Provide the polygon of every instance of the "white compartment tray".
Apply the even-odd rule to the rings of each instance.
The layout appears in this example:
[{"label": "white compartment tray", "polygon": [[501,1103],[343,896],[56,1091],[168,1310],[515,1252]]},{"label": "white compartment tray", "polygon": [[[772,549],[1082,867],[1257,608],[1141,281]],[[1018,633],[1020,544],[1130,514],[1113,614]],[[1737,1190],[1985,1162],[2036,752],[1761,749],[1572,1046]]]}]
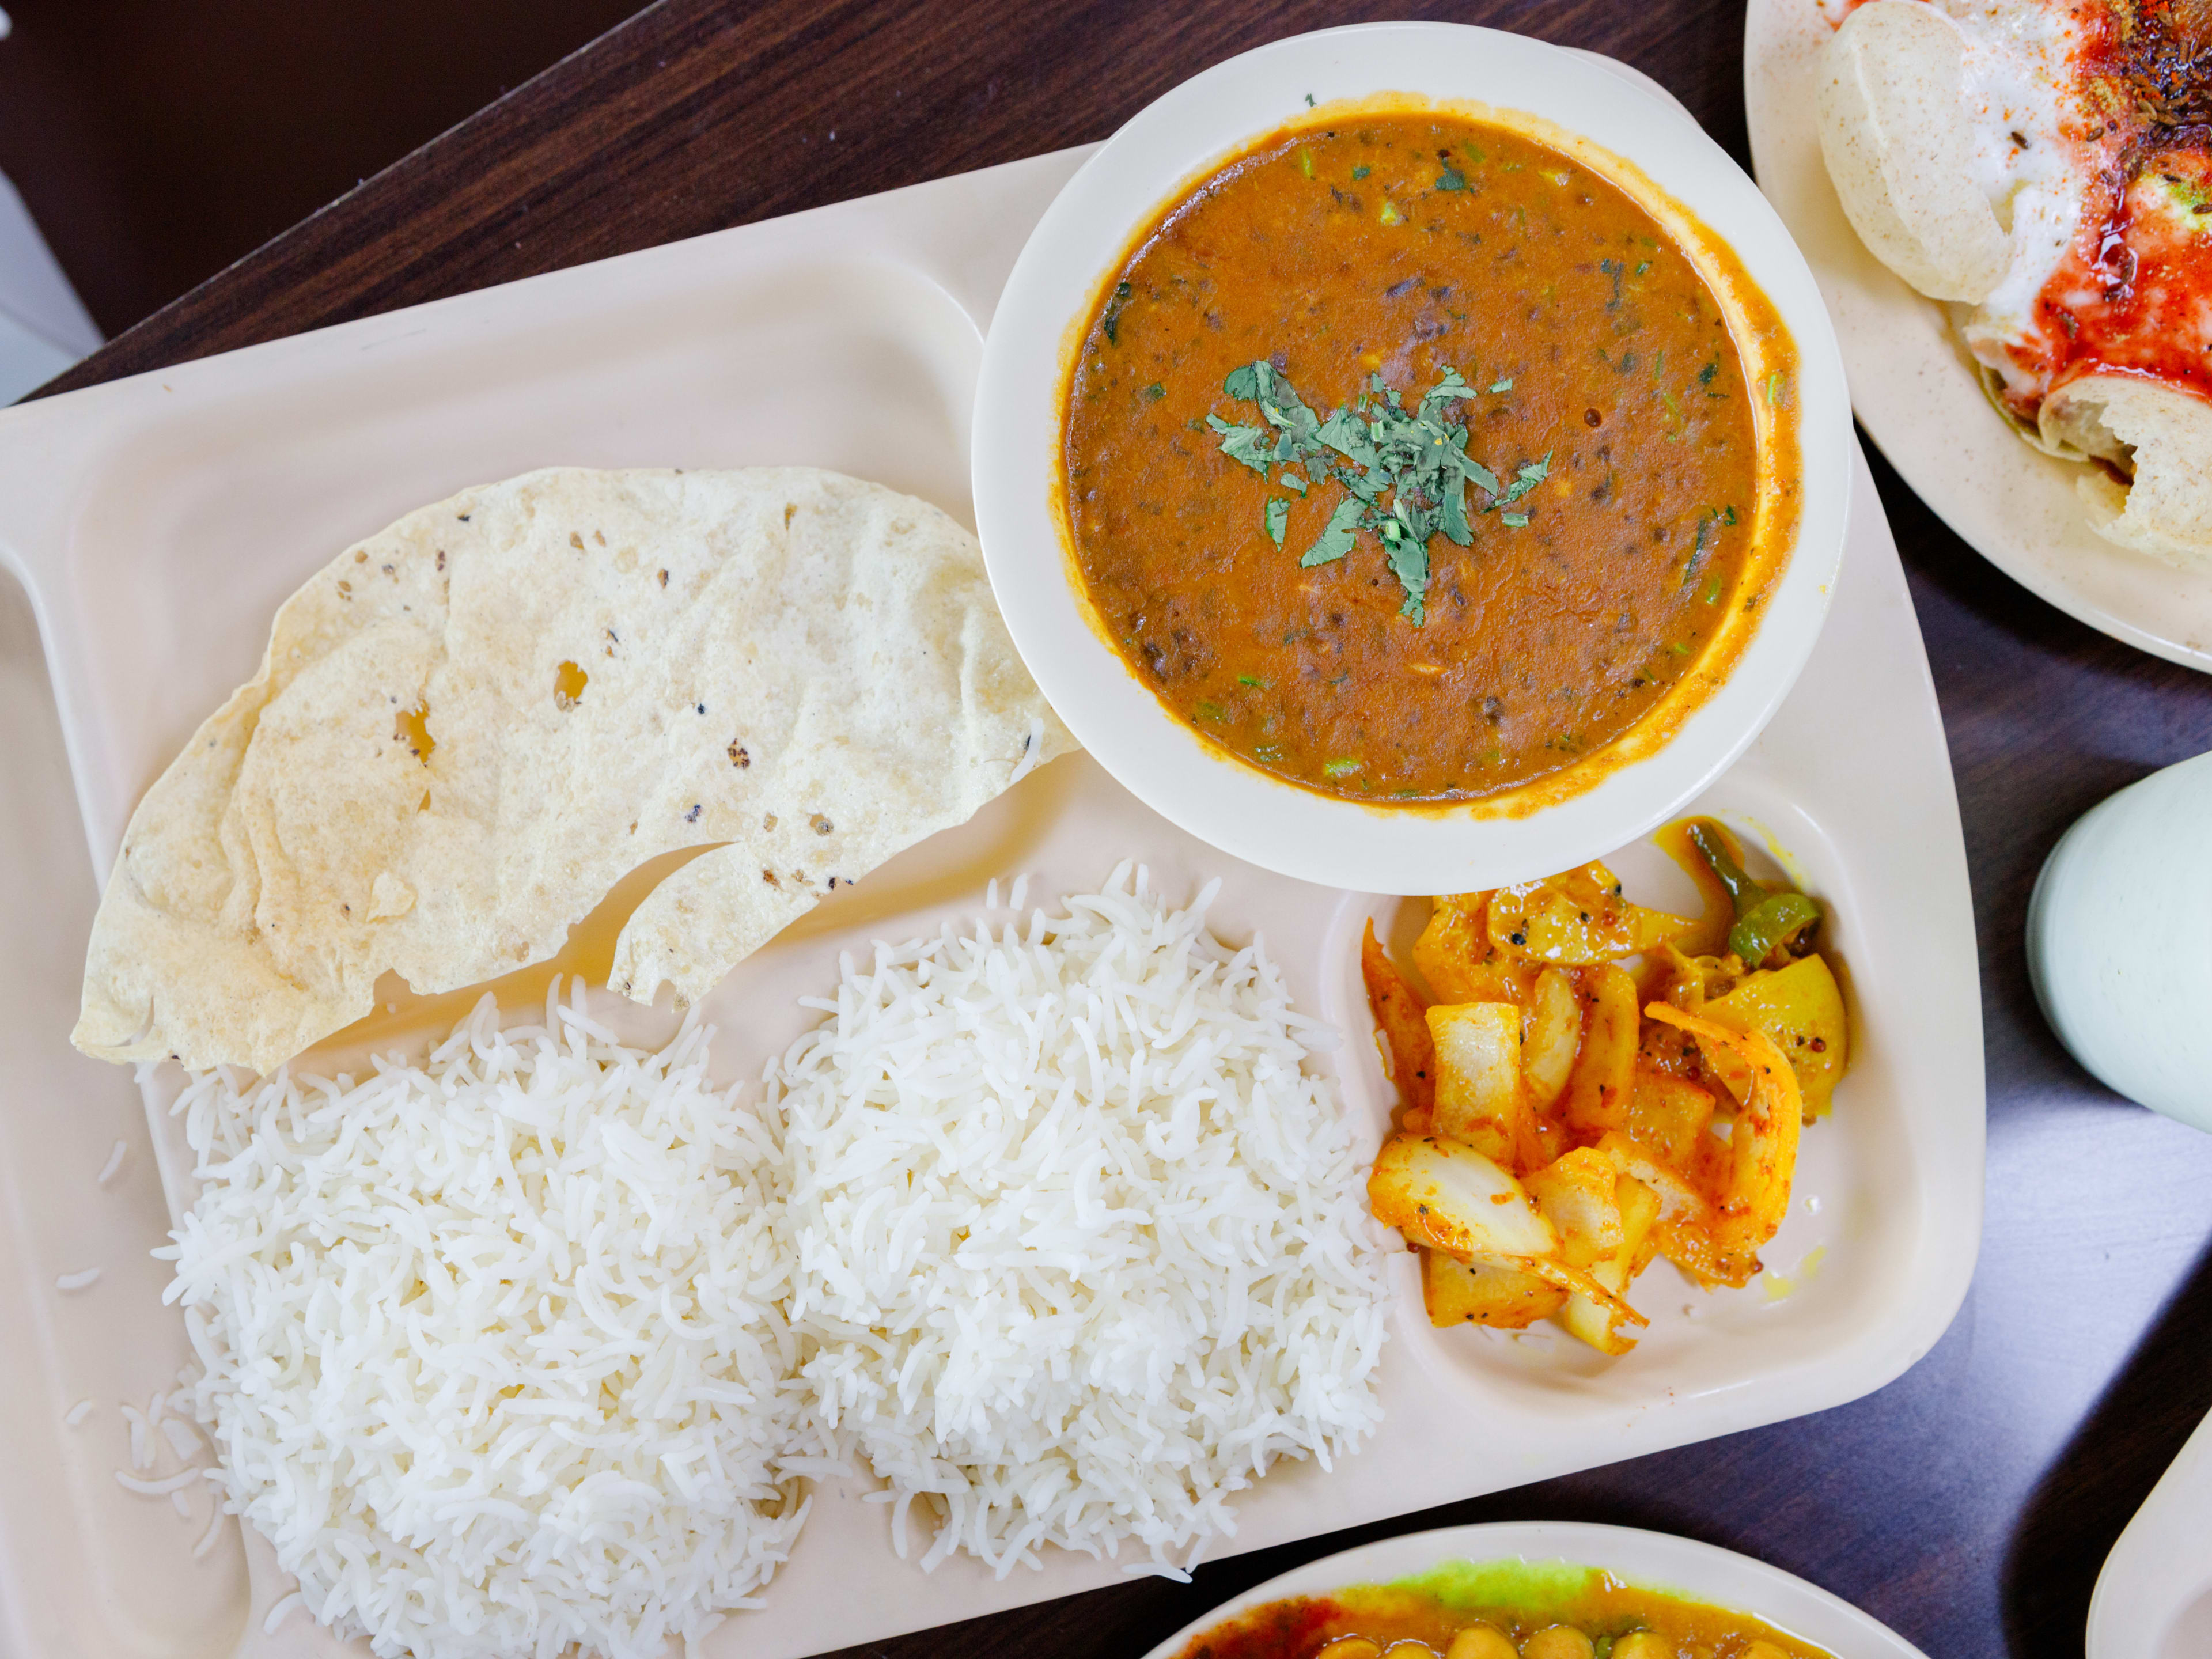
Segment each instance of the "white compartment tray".
[{"label": "white compartment tray", "polygon": [[[204,361],[0,414],[0,559],[23,585],[0,584],[0,694],[7,753],[0,819],[0,1044],[9,1083],[0,1144],[0,1402],[16,1427],[0,1479],[0,1643],[15,1659],[309,1651],[329,1641],[296,1615],[264,1642],[262,1616],[289,1587],[231,1538],[193,1560],[206,1499],[189,1522],[112,1482],[127,1443],[117,1406],[167,1385],[185,1351],[149,1250],[169,1224],[148,1124],[128,1074],[80,1059],[66,1045],[95,888],[80,848],[104,873],[132,804],[207,710],[253,672],[275,605],[346,543],[456,489],[542,465],[817,464],[885,481],[968,519],[968,418],[980,345],[998,289],[1030,227],[1082,156],[1072,151],[718,234]],[[1957,807],[1932,686],[1893,545],[1860,461],[1848,553],[1823,642],[1771,728],[1701,805],[1765,837],[1831,905],[1861,1039],[1833,1115],[1806,1135],[1796,1206],[1767,1255],[1777,1276],[1740,1293],[1700,1296],[1661,1266],[1639,1285],[1654,1328],[1633,1356],[1614,1363],[1547,1336],[1430,1330],[1404,1258],[1379,1438],[1334,1472],[1286,1468],[1240,1504],[1237,1550],[1270,1545],[1826,1408],[1878,1389],[1926,1352],[1952,1318],[1972,1273],[1982,1206],[1983,1083],[1975,946]],[[1124,855],[1141,858],[1171,894],[1221,875],[1216,926],[1233,939],[1262,926],[1301,1002],[1353,1034],[1340,1060],[1347,1106],[1378,1137],[1392,1098],[1368,1044],[1354,950],[1361,922],[1398,904],[1292,883],[1231,860],[1173,830],[1079,756],[1048,767],[964,828],[925,843],[782,936],[714,994],[718,1067],[747,1076],[800,1025],[794,990],[828,983],[837,951],[981,907],[988,878],[1028,873],[1033,896],[1093,885]],[[973,1616],[1115,1581],[1121,1569],[1074,1556],[1000,1581],[962,1561],[926,1576],[892,1556],[885,1508],[826,1492],[764,1611],[733,1617],[706,1648],[775,1659]],[[1633,892],[1687,905],[1688,884],[1647,845],[1617,860]],[[131,1144],[122,1178],[103,1190],[94,1179],[118,1135]],[[102,1279],[65,1297],[56,1276],[94,1265]],[[74,1430],[62,1415],[85,1397],[98,1409]]]}]

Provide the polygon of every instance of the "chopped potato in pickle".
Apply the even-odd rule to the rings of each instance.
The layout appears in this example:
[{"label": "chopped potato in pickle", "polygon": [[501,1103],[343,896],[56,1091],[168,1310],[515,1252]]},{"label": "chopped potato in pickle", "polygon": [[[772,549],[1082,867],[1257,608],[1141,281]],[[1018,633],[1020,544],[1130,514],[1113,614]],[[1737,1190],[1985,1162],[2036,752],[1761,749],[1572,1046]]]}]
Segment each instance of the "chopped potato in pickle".
[{"label": "chopped potato in pickle", "polygon": [[1810,896],[1747,874],[1740,842],[1715,819],[1686,819],[1656,837],[1698,884],[1705,914],[1697,921],[1632,904],[1606,865],[1595,862],[1543,880],[1435,899],[1413,962],[1443,1000],[1425,1009],[1367,929],[1362,975],[1404,1100],[1401,1126],[1376,1158],[1368,1187],[1372,1212],[1424,1251],[1424,1296],[1432,1323],[1518,1329],[1548,1316],[1603,1354],[1626,1354],[1646,1322],[1627,1299],[1632,1283],[1662,1255],[1697,1285],[1741,1288],[1762,1269],[1759,1255],[1788,1213],[1802,1125],[1826,1109],[1850,1054],[1848,1015],[1830,963],[1819,951],[1826,914]]},{"label": "chopped potato in pickle", "polygon": [[1568,1121],[1577,1131],[1592,1136],[1623,1124],[1632,1083],[1640,1031],[1636,984],[1626,971],[1613,963],[1583,970],[1589,1008],[1581,1049],[1570,1078],[1565,1110]]},{"label": "chopped potato in pickle", "polygon": [[1522,1078],[1530,1102],[1539,1109],[1548,1108],[1566,1087],[1583,1037],[1583,1010],[1574,981],[1562,969],[1547,967],[1536,979],[1522,1030],[1521,1063]]},{"label": "chopped potato in pickle", "polygon": [[1498,950],[1490,941],[1486,929],[1487,893],[1442,896],[1432,901],[1431,917],[1413,948],[1413,964],[1438,1002],[1525,1001],[1535,975],[1535,965]]},{"label": "chopped potato in pickle", "polygon": [[1366,925],[1362,950],[1362,969],[1370,1007],[1389,1044],[1392,1076],[1409,1111],[1426,1112],[1432,1103],[1434,1052],[1423,1005],[1381,949],[1371,918]]},{"label": "chopped potato in pickle", "polygon": [[1624,1126],[1630,1136],[1677,1168],[1689,1167],[1715,1112],[1715,1097],[1710,1090],[1685,1078],[1638,1066],[1635,1073]]},{"label": "chopped potato in pickle", "polygon": [[1586,1268],[1617,1253],[1623,1239],[1622,1221],[1614,1193],[1620,1176],[1610,1159],[1594,1149],[1583,1149],[1570,1152],[1528,1176],[1523,1185],[1540,1212],[1559,1236],[1561,1256],[1572,1266]]},{"label": "chopped potato in pickle", "polygon": [[1511,1003],[1484,1002],[1431,1007],[1425,1017],[1436,1057],[1433,1125],[1436,1133],[1468,1143],[1487,1158],[1510,1165],[1514,1160],[1524,1113],[1522,1074],[1522,1010]]},{"label": "chopped potato in pickle", "polygon": [[1502,951],[1559,965],[1591,965],[1649,951],[1693,926],[1688,920],[1635,905],[1622,898],[1620,884],[1602,863],[1595,863],[1544,880],[1503,886],[1490,894],[1486,929],[1490,942]]},{"label": "chopped potato in pickle", "polygon": [[1444,1138],[1395,1135],[1384,1143],[1370,1173],[1368,1188],[1370,1207],[1376,1218],[1406,1234],[1408,1239],[1462,1258],[1477,1256],[1520,1258],[1551,1255],[1558,1249],[1558,1237],[1510,1173],[1472,1147]]},{"label": "chopped potato in pickle", "polygon": [[1848,1059],[1848,1025],[1841,993],[1825,959],[1815,954],[1799,958],[1785,967],[1747,975],[1727,994],[1704,1005],[1703,1018],[1739,1031],[1759,1030],[1771,1037],[1789,1060],[1798,1082],[1807,1119],[1823,1115]]},{"label": "chopped potato in pickle", "polygon": [[[1648,1261],[1661,1204],[1656,1193],[1626,1175],[1618,1176],[1616,1207],[1621,1220],[1621,1241],[1611,1256],[1592,1267],[1592,1275],[1611,1290],[1620,1293]],[[1636,1337],[1622,1334],[1623,1321],[1618,1311],[1578,1293],[1569,1297],[1561,1316],[1569,1331],[1609,1356],[1624,1354],[1635,1346]]]},{"label": "chopped potato in pickle", "polygon": [[1661,1003],[1646,1009],[1651,1017],[1689,1030],[1705,1049],[1729,1049],[1750,1068],[1749,1096],[1735,1120],[1725,1186],[1713,1196],[1717,1217],[1712,1234],[1724,1257],[1749,1257],[1756,1272],[1756,1249],[1772,1237],[1786,1214],[1802,1120],[1802,1101],[1795,1074],[1780,1048],[1762,1032],[1739,1033],[1709,1021],[1685,1015]]},{"label": "chopped potato in pickle", "polygon": [[1519,1329],[1559,1312],[1569,1301],[1569,1293],[1532,1274],[1486,1261],[1466,1262],[1435,1249],[1422,1250],[1425,1303],[1431,1323],[1440,1328],[1470,1322],[1496,1328]]}]

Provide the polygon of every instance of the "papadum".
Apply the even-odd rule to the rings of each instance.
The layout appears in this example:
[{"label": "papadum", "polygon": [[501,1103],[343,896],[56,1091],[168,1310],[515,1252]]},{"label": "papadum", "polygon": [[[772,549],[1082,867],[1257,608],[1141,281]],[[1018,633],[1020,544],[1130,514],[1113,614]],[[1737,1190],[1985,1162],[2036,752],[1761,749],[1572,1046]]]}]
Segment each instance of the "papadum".
[{"label": "papadum", "polygon": [[379,975],[394,970],[420,994],[460,988],[548,958],[623,875],[660,854],[710,846],[646,897],[616,943],[614,988],[648,1003],[665,982],[686,1002],[829,893],[935,831],[960,823],[1031,768],[1075,746],[1023,667],[995,608],[975,538],[936,507],[882,487],[811,468],[689,472],[551,469],[461,493],[343,552],[280,608],[260,671],[203,725],[133,813],[93,928],[76,1045],[98,1058],[239,1064],[263,1073],[371,1011]]}]

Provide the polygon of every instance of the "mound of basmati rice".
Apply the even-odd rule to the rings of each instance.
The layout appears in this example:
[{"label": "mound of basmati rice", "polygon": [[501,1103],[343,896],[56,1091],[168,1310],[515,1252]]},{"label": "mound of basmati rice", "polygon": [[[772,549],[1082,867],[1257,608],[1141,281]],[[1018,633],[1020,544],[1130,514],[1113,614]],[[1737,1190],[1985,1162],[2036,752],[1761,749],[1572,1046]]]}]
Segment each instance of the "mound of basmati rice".
[{"label": "mound of basmati rice", "polygon": [[1381,1249],[1365,1206],[1352,1137],[1332,1086],[1305,1064],[1334,1034],[1297,1013],[1260,944],[1231,951],[1205,926],[1213,883],[1187,909],[1169,909],[1125,864],[1099,893],[1067,899],[1065,915],[878,951],[865,969],[847,960],[830,1018],[769,1068],[764,1110],[781,1102],[792,1180],[787,1221],[796,1252],[792,1325],[811,1346],[804,1368],[822,1468],[862,1463],[887,1483],[901,1553],[914,1500],[938,1523],[922,1565],[964,1548],[1005,1572],[1050,1543],[1103,1555],[1133,1539],[1152,1570],[1179,1574],[1210,1537],[1235,1529],[1228,1499],[1284,1455],[1330,1460],[1379,1423],[1374,1376],[1386,1329]]},{"label": "mound of basmati rice", "polygon": [[204,1188],[167,1251],[201,1370],[191,1402],[220,1449],[228,1504],[262,1531],[314,1615],[392,1659],[550,1659],[573,1644],[622,1659],[659,1655],[667,1635],[699,1636],[765,1583],[787,1554],[805,1516],[776,1462],[794,1433],[796,1349],[781,1310],[789,1293],[787,1253],[774,1235],[780,1156],[769,1127],[706,1080],[706,1032],[691,1024],[658,1055],[631,1049],[585,1016],[580,988],[571,1006],[550,997],[544,1024],[501,1030],[489,995],[421,1069],[385,1064],[358,1085],[283,1075],[243,1092],[222,1073],[200,1074],[179,1101]]}]

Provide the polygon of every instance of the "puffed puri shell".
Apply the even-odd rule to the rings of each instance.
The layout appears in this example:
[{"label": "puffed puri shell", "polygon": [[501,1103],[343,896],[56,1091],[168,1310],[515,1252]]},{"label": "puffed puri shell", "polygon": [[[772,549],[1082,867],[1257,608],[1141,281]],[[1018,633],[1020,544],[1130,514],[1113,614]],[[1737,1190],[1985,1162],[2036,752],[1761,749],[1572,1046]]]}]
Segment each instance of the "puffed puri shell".
[{"label": "puffed puri shell", "polygon": [[690,472],[552,469],[464,492],[343,551],[280,608],[260,672],[205,721],[134,812],[94,926],[76,1044],[118,1062],[174,1055],[195,1068],[228,1062],[265,1072],[372,1011],[378,977],[394,970],[420,994],[459,989],[552,957],[620,878],[657,855],[711,846],[647,896],[617,941],[613,987],[647,1003],[666,981],[688,1002],[826,895],[937,830],[963,822],[1027,769],[1075,746],[1021,665],[997,612],[975,538],[935,507],[874,484],[810,468]]},{"label": "puffed puri shell", "polygon": [[1961,97],[1964,40],[1949,18],[1916,0],[1875,0],[1853,12],[1825,48],[1816,117],[1823,157],[1846,215],[1867,246],[1887,266],[1921,293],[1942,301],[1979,301],[1998,287],[2012,260],[2011,240],[1972,173],[1972,127]]},{"label": "puffed puri shell", "polygon": [[2106,539],[2171,564],[2196,568],[2212,567],[2212,403],[2178,386],[2125,374],[2094,374],[2069,381],[2046,396],[2039,412],[2039,432],[2047,447],[2109,459],[2129,472],[2132,482],[2124,484],[2100,467],[2086,466],[2075,483],[2094,530]]}]

